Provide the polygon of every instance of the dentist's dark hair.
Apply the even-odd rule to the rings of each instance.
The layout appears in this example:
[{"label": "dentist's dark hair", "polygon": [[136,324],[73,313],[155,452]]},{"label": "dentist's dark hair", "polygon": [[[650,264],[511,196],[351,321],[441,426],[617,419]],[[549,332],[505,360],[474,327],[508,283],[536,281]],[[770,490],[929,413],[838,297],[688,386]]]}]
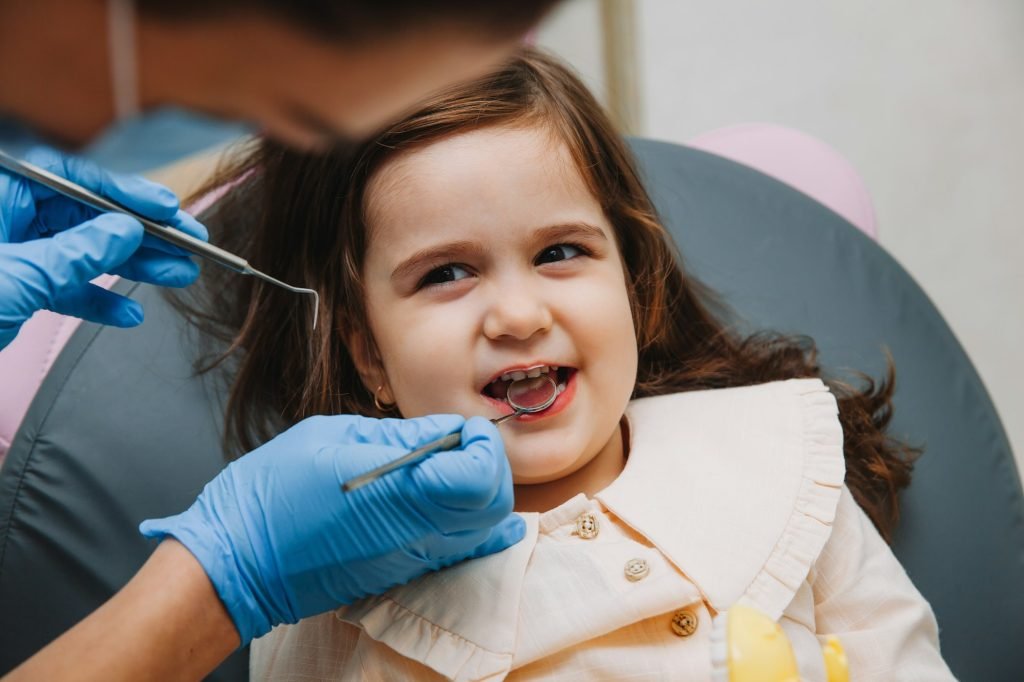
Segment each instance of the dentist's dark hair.
[{"label": "dentist's dark hair", "polygon": [[512,37],[522,34],[538,23],[547,11],[556,4],[556,0],[417,0],[135,0],[139,11],[148,16],[171,21],[182,21],[260,15],[286,21],[326,40],[338,40],[352,44],[374,40],[386,35],[396,35],[434,26],[445,25],[483,33],[488,37]]},{"label": "dentist's dark hair", "polygon": [[[284,427],[313,414],[353,413],[384,417],[359,379],[352,352],[378,357],[369,331],[361,278],[367,238],[367,186],[385,161],[452,135],[489,126],[544,127],[568,147],[582,177],[612,223],[623,258],[639,349],[635,397],[748,385],[791,378],[823,376],[812,339],[768,333],[740,337],[725,307],[687,271],[644,188],[629,149],[586,87],[560,61],[526,48],[498,72],[442,93],[365,144],[320,155],[291,151],[269,141],[259,142],[209,187],[233,185],[205,218],[216,242],[245,256],[254,266],[283,280],[314,288],[322,294],[319,328],[312,333],[312,309],[292,294],[215,268],[205,268],[199,298],[184,306],[194,322],[225,345],[205,367],[228,364],[232,381],[227,414],[228,437],[246,451]],[[892,414],[894,371],[890,360],[887,376],[878,383],[865,376],[861,388],[826,378],[836,396],[845,437],[846,483],[883,536],[888,540],[899,517],[898,492],[908,484],[914,450],[884,433]]]}]

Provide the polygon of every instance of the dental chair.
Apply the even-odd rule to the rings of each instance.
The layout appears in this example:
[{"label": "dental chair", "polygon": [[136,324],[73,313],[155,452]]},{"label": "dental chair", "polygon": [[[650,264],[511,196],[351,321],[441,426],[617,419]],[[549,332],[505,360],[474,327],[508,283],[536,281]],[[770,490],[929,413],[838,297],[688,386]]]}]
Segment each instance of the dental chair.
[{"label": "dental chair", "polygon": [[[840,373],[850,367],[881,376],[887,347],[895,359],[898,380],[892,434],[926,448],[903,499],[903,516],[893,549],[934,609],[939,623],[943,655],[960,680],[1021,680],[1024,627],[1024,500],[1013,456],[996,412],[974,368],[941,316],[908,274],[868,236],[837,213],[778,180],[742,164],[700,150],[645,140],[634,140],[648,186],[691,271],[718,290],[749,327],[808,334],[817,340],[824,365]],[[147,323],[130,332],[81,324],[54,362],[27,411],[0,472],[0,674],[7,671],[97,607],[124,584],[155,548],[136,531],[140,520],[183,511],[224,464],[220,446],[224,385],[217,376],[195,377],[192,371],[197,339],[154,288],[119,281],[115,290],[132,295],[146,305]],[[239,680],[247,676],[244,650],[217,669],[210,679]]]}]

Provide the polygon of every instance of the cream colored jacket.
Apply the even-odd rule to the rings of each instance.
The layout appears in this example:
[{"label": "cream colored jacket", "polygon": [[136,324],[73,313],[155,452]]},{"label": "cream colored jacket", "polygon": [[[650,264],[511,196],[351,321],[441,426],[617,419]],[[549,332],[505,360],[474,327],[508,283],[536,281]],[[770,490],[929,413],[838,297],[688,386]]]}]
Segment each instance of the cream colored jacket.
[{"label": "cream colored jacket", "polygon": [[742,388],[685,393],[633,401],[627,412],[631,442],[627,464],[621,476],[592,500],[580,495],[544,514],[524,513],[528,531],[523,541],[499,554],[455,566],[336,611],[276,629],[252,645],[251,677],[260,680],[709,680],[711,617],[736,603],[749,605],[780,621],[795,650],[804,680],[824,680],[820,643],[828,633],[838,635],[849,657],[853,681],[906,682],[954,679],[939,654],[936,624],[931,610],[844,485],[844,459],[835,399],[818,379],[802,379]]}]

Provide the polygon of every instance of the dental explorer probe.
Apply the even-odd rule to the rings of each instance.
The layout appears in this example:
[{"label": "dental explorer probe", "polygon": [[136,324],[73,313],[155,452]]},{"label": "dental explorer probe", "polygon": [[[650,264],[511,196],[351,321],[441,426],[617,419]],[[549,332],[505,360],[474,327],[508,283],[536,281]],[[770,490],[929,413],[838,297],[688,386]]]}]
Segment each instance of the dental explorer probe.
[{"label": "dental explorer probe", "polygon": [[243,258],[175,228],[152,220],[112,200],[106,198],[74,182],[27,162],[15,158],[0,149],[0,167],[16,175],[43,185],[54,191],[99,211],[125,214],[137,220],[143,225],[145,232],[195,255],[200,256],[243,275],[250,275],[274,285],[295,293],[312,295],[314,299],[313,329],[316,328],[319,306],[319,295],[315,290],[289,285],[254,268]]},{"label": "dental explorer probe", "polygon": [[[548,374],[514,381],[506,389],[506,402],[514,409],[512,413],[489,420],[496,426],[524,414],[529,414],[543,411],[552,405],[559,394],[555,381]],[[461,432],[455,432],[427,444],[395,460],[348,480],[342,484],[341,488],[344,493],[351,492],[370,483],[384,475],[399,468],[416,463],[437,452],[455,449],[461,444]],[[518,399],[513,396],[514,388],[521,395]],[[523,396],[533,397],[528,404]]]}]

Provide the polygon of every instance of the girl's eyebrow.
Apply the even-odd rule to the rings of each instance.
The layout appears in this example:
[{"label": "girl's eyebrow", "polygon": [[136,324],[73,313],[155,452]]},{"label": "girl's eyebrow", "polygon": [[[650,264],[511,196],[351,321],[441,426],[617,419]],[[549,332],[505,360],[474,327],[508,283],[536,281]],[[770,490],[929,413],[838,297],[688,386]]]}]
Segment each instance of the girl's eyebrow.
[{"label": "girl's eyebrow", "polygon": [[[391,275],[391,280],[397,282],[418,274],[425,263],[443,263],[482,255],[486,249],[479,241],[461,240],[428,247],[415,252],[396,266]],[[608,241],[607,235],[599,227],[583,222],[572,222],[555,224],[537,228],[530,237],[534,243],[549,243],[561,240],[574,239],[589,241]]]},{"label": "girl's eyebrow", "polygon": [[482,254],[484,250],[483,246],[478,242],[466,240],[462,240],[429,247],[417,251],[400,263],[393,271],[391,277],[391,281],[400,281],[410,276],[418,274],[418,270],[426,263],[442,263],[470,256]]},{"label": "girl's eyebrow", "polygon": [[592,241],[608,241],[608,237],[603,230],[596,226],[583,222],[569,222],[556,224],[538,228],[533,235],[534,240],[538,242],[546,242],[569,239],[578,239]]}]

